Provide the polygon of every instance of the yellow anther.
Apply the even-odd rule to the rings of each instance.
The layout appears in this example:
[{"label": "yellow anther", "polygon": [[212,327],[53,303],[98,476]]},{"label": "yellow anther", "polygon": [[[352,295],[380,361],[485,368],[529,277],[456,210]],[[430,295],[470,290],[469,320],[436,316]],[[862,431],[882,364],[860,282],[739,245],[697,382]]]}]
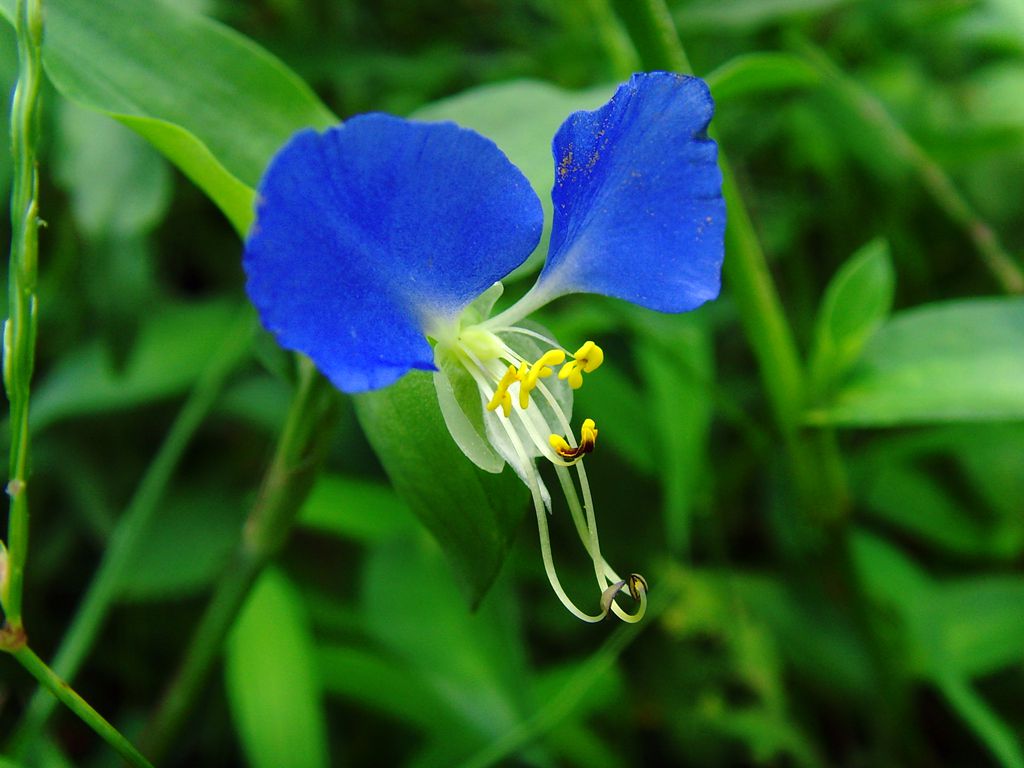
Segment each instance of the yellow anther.
[{"label": "yellow anther", "polygon": [[592,341],[588,340],[575,354],[573,360],[565,364],[560,371],[559,378],[563,380],[567,379],[571,388],[576,389],[581,388],[583,381],[582,372],[591,373],[603,364],[604,356],[603,350]]},{"label": "yellow anther", "polygon": [[496,390],[493,396],[486,406],[487,411],[495,411],[500,405],[506,418],[510,416],[512,404],[510,395],[508,389],[515,381],[519,380],[519,373],[515,367],[510,365],[500,381]]},{"label": "yellow anther", "polygon": [[598,432],[594,420],[587,418],[581,426],[581,434],[578,446],[574,448],[560,435],[554,434],[550,435],[549,440],[550,445],[561,458],[571,462],[578,461],[583,455],[593,451],[596,444]]},{"label": "yellow anther", "polygon": [[519,369],[520,379],[519,402],[521,409],[526,409],[529,404],[530,393],[536,387],[538,379],[551,376],[553,372],[551,366],[561,364],[565,359],[565,351],[558,349],[553,349],[544,353],[539,360],[527,369],[525,363]]}]

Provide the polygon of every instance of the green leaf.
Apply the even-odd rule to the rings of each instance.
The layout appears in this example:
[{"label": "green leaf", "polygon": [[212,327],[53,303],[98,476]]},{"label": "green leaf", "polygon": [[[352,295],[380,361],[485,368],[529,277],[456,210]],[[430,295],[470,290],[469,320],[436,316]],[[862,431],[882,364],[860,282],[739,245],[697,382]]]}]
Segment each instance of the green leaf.
[{"label": "green leaf", "polygon": [[369,440],[399,494],[442,547],[472,605],[477,605],[496,577],[526,508],[527,490],[508,467],[500,474],[485,473],[473,465],[457,446],[448,432],[440,412],[431,374],[413,371],[391,387],[354,397],[358,417]]},{"label": "green leaf", "polygon": [[[247,38],[214,21],[161,0],[47,0],[44,63],[52,83],[67,98],[117,118],[150,141],[205,192],[220,207],[239,233],[245,233],[252,218],[253,189],[273,152],[297,129],[309,126],[323,128],[337,121],[305,84],[283,64]],[[0,0],[0,12],[11,21],[16,0]]]},{"label": "green leaf", "polygon": [[729,60],[707,75],[706,80],[718,105],[740,97],[784,90],[803,88],[817,85],[821,80],[821,75],[802,58],[791,54],[771,52],[741,54]]},{"label": "green leaf", "polygon": [[414,113],[413,118],[431,121],[450,120],[475,130],[494,141],[527,178],[540,199],[545,213],[545,231],[534,255],[505,280],[513,280],[540,268],[549,239],[552,214],[550,192],[554,182],[554,163],[551,144],[554,134],[571,112],[584,109],[595,109],[608,100],[614,91],[614,85],[602,86],[579,92],[567,91],[540,81],[520,80],[475,88],[453,97],[430,104]]},{"label": "green leaf", "polygon": [[891,311],[894,287],[894,272],[887,242],[879,238],[860,248],[841,268],[828,285],[816,323],[810,366],[812,379],[812,391],[822,393],[857,360],[870,337],[881,327]]},{"label": "green leaf", "polygon": [[32,429],[40,430],[57,420],[74,416],[124,410],[143,403],[174,395],[187,389],[219,350],[229,330],[237,320],[239,308],[231,302],[214,301],[205,303],[172,305],[153,312],[140,327],[133,347],[120,370],[116,369],[108,351],[98,340],[88,343],[64,356],[41,382],[33,394]]},{"label": "green leaf", "polygon": [[315,484],[300,513],[299,521],[303,526],[342,537],[366,542],[383,540],[409,530],[414,523],[408,510],[392,489],[382,485],[346,476],[325,474],[318,477]]},{"label": "green leaf", "polygon": [[158,512],[148,523],[129,559],[129,563],[120,571],[124,574],[118,589],[119,599],[134,602],[178,598],[194,594],[211,584],[222,572],[238,541],[246,508],[235,499],[226,498],[210,492],[192,491],[189,495],[173,498],[162,504]]},{"label": "green leaf", "polygon": [[225,676],[231,712],[249,765],[255,768],[275,768],[286,765],[296,768],[319,768],[329,763],[325,718],[311,630],[300,597],[288,580],[276,569],[267,569],[251,593],[228,638],[225,649]]},{"label": "green leaf", "polygon": [[832,401],[807,415],[811,423],[855,427],[869,427],[949,421],[987,421],[1024,419],[1024,322],[1024,298],[999,298],[955,301],[929,305],[897,314],[870,340],[860,360],[842,382]]}]

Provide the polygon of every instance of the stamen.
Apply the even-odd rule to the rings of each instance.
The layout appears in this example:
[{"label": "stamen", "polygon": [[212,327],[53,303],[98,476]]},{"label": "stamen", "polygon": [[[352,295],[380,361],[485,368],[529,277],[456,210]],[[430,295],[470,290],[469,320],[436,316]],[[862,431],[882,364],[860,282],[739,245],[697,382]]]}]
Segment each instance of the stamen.
[{"label": "stamen", "polygon": [[[539,378],[546,378],[552,375],[553,370],[550,366],[561,364],[565,359],[565,352],[560,349],[553,349],[544,353],[539,360],[530,367],[525,376],[521,378],[519,394],[519,403],[521,408],[525,410],[529,404],[530,393],[536,386]],[[519,373],[523,372],[522,366]]]},{"label": "stamen", "polygon": [[518,376],[516,368],[510,365],[498,384],[493,396],[486,406],[487,411],[494,411],[500,405],[505,416],[509,418],[511,411],[512,403],[508,389],[511,384],[518,380]]},{"label": "stamen", "polygon": [[550,444],[557,454],[568,461],[575,463],[584,455],[593,452],[598,434],[594,420],[587,418],[581,426],[581,437],[578,445],[573,447],[559,434],[551,434],[549,440]]},{"label": "stamen", "polygon": [[566,380],[571,388],[578,389],[582,386],[583,381],[582,372],[591,373],[603,364],[604,356],[603,350],[592,341],[589,340],[573,355],[574,359],[563,366],[559,374],[559,379]]}]

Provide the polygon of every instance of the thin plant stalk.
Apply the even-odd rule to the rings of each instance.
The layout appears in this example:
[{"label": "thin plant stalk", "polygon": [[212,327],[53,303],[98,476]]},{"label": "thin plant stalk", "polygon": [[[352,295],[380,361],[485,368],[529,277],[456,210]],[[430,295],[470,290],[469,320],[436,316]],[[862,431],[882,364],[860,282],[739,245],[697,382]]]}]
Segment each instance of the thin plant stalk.
[{"label": "thin plant stalk", "polygon": [[27,646],[23,646],[11,653],[22,666],[34,676],[38,682],[94,730],[99,735],[129,764],[138,768],[152,768],[152,765],[140,751],[136,748],[63,680],[57,675]]},{"label": "thin plant stalk", "polygon": [[257,498],[244,526],[242,537],[229,565],[215,589],[214,594],[192,637],[185,655],[143,737],[143,744],[158,763],[162,761],[204,688],[227,635],[259,575],[284,545],[319,470],[337,414],[338,394],[306,358],[299,358],[299,381],[286,421]]},{"label": "thin plant stalk", "polygon": [[30,446],[29,423],[29,403],[37,324],[38,219],[38,176],[36,151],[39,136],[40,90],[42,78],[41,57],[43,17],[41,0],[19,0],[16,9],[16,27],[19,61],[19,77],[12,104],[11,131],[14,166],[11,204],[12,238],[8,276],[9,316],[4,327],[4,382],[10,404],[10,445],[8,494],[11,498],[3,578],[0,582],[0,593],[5,617],[4,632],[14,637],[23,636],[22,595],[29,536],[28,474]]},{"label": "thin plant stalk", "polygon": [[[123,583],[126,566],[130,563],[186,449],[219,395],[227,378],[243,358],[255,332],[255,319],[250,307],[246,306],[230,329],[191,391],[122,515],[104,553],[102,561],[88,588],[52,662],[53,671],[68,681],[74,678],[94,643],[117,595],[118,586]],[[56,700],[41,688],[33,697],[11,741],[12,752],[19,753],[33,744],[56,706]]]},{"label": "thin plant stalk", "polygon": [[122,735],[35,654],[28,645],[23,614],[23,587],[29,540],[28,478],[30,449],[29,408],[37,329],[38,230],[39,226],[37,149],[40,129],[41,50],[43,30],[42,0],[19,0],[14,11],[19,60],[19,77],[12,104],[11,131],[14,166],[11,203],[12,237],[8,279],[9,315],[3,330],[3,378],[10,405],[11,438],[8,493],[11,498],[6,546],[0,552],[0,595],[5,619],[0,634],[0,650],[6,651],[44,686],[133,766],[152,768],[146,758]]}]

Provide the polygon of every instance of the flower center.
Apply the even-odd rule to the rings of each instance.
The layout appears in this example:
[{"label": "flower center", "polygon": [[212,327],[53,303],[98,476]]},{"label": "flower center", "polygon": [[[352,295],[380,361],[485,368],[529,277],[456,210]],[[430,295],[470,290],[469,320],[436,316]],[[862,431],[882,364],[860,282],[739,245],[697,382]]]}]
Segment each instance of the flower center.
[{"label": "flower center", "polygon": [[[543,333],[519,326],[491,327],[472,322],[460,326],[455,337],[437,345],[442,368],[453,360],[473,379],[479,394],[487,440],[504,461],[511,465],[530,490],[537,517],[545,570],[556,594],[569,611],[584,621],[600,621],[611,611],[624,621],[639,621],[646,609],[646,581],[635,573],[622,580],[601,555],[592,495],[582,459],[595,448],[598,431],[594,419],[584,419],[578,442],[570,425],[571,392],[583,385],[583,375],[593,373],[603,363],[604,353],[594,341],[588,341],[572,355]],[[601,596],[599,613],[589,614],[579,609],[564,591],[555,572],[546,519],[552,510],[551,498],[534,460],[541,456],[553,466],[577,533],[592,561]],[[630,615],[614,601],[623,590],[639,602],[639,609]]]}]

